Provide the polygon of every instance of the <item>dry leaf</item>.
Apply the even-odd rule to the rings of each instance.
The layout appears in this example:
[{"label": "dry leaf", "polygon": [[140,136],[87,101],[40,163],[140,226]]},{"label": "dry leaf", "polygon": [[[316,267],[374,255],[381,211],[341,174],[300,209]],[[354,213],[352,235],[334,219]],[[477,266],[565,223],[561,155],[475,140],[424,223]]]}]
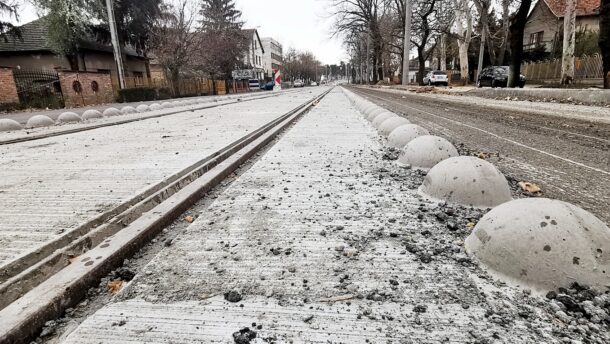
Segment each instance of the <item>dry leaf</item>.
[{"label": "dry leaf", "polygon": [[68,258],[70,263],[71,264],[77,261],[78,257],[79,256],[71,256]]},{"label": "dry leaf", "polygon": [[118,279],[108,282],[107,286],[110,292],[114,295],[118,293],[122,287],[124,282],[121,280],[119,279]]},{"label": "dry leaf", "polygon": [[541,192],[541,188],[535,184],[528,182],[519,182],[518,184],[521,189],[525,192],[533,193],[537,193]]},{"label": "dry leaf", "polygon": [[489,153],[480,152],[479,154],[478,152],[476,156],[481,159],[485,160],[489,157]]},{"label": "dry leaf", "polygon": [[470,229],[472,229],[475,225],[475,223],[471,222],[469,222],[466,226]]},{"label": "dry leaf", "polygon": [[190,215],[188,216],[187,216],[183,219],[186,221],[190,223],[192,223],[194,221],[194,217]]}]

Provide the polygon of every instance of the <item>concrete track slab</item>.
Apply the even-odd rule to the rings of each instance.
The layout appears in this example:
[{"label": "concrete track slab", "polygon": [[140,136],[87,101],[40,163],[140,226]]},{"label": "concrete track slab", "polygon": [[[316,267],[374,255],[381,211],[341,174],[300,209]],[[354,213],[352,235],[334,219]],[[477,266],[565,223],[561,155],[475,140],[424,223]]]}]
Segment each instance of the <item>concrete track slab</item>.
[{"label": "concrete track slab", "polygon": [[190,111],[166,117],[152,119],[33,141],[0,146],[0,268],[10,262],[37,249],[46,243],[68,233],[82,223],[140,193],[279,116],[314,96],[309,90],[265,99],[196,111]]},{"label": "concrete track slab", "polygon": [[[358,114],[338,89],[325,98],[247,171],[166,248],[161,251],[111,303],[86,320],[66,339],[66,343],[232,343],[234,333],[247,326],[258,333],[253,343],[278,342],[358,343],[369,342],[400,343],[556,343],[554,321],[541,299],[494,282],[464,255],[462,243],[466,231],[450,231],[435,218],[440,205],[425,201],[416,193],[423,176],[420,172],[400,169],[393,162],[384,160],[382,141],[368,122]],[[229,303],[223,295],[230,291],[238,291],[243,298]],[[461,221],[482,215],[474,211]]]}]

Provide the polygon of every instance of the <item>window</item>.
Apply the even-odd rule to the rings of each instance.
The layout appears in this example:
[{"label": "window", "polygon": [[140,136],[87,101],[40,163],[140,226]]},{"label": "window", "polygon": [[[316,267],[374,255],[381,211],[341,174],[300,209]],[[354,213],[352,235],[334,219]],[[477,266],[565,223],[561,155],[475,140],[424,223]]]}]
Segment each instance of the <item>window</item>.
[{"label": "window", "polygon": [[539,31],[541,32],[538,32],[530,34],[530,44],[533,45],[538,45],[542,43],[544,31]]}]

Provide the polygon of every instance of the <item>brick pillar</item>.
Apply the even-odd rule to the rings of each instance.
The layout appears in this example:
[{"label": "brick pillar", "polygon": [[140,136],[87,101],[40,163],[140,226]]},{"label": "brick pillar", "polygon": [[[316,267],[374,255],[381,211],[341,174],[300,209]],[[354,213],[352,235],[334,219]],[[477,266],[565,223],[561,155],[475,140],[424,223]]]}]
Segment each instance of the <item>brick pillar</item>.
[{"label": "brick pillar", "polygon": [[0,67],[0,103],[19,103],[19,99],[15,82],[12,68]]},{"label": "brick pillar", "polygon": [[[62,92],[66,108],[110,103],[114,101],[114,94],[110,74],[106,73],[84,72],[60,72],[59,75]],[[80,84],[80,88],[75,86],[76,81]]]}]

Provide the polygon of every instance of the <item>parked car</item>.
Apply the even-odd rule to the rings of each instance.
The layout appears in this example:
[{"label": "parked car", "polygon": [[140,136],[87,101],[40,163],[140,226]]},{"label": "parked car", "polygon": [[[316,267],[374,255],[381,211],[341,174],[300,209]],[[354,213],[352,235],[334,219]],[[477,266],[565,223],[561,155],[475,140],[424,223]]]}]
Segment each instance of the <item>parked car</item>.
[{"label": "parked car", "polygon": [[304,82],[301,80],[295,80],[293,86],[295,88],[304,87]]},{"label": "parked car", "polygon": [[314,81],[313,80],[310,84],[310,86],[318,86],[318,83]]},{"label": "parked car", "polygon": [[[483,69],[481,73],[477,79],[477,86],[480,87],[489,86],[494,88],[497,87],[506,87],[508,82],[509,66],[491,66]],[[520,79],[517,85],[518,87],[523,88],[526,83],[526,77],[521,74]]]},{"label": "parked car", "polygon": [[260,86],[260,81],[257,79],[249,79],[249,87],[252,89],[258,89]]},{"label": "parked car", "polygon": [[265,84],[264,85],[264,89],[270,91],[268,90],[273,90],[275,86],[275,82],[274,81],[270,81]]},{"label": "parked car", "polygon": [[440,85],[448,86],[448,77],[446,72],[442,71],[429,71],[423,79],[424,84],[429,86],[441,84]]}]

